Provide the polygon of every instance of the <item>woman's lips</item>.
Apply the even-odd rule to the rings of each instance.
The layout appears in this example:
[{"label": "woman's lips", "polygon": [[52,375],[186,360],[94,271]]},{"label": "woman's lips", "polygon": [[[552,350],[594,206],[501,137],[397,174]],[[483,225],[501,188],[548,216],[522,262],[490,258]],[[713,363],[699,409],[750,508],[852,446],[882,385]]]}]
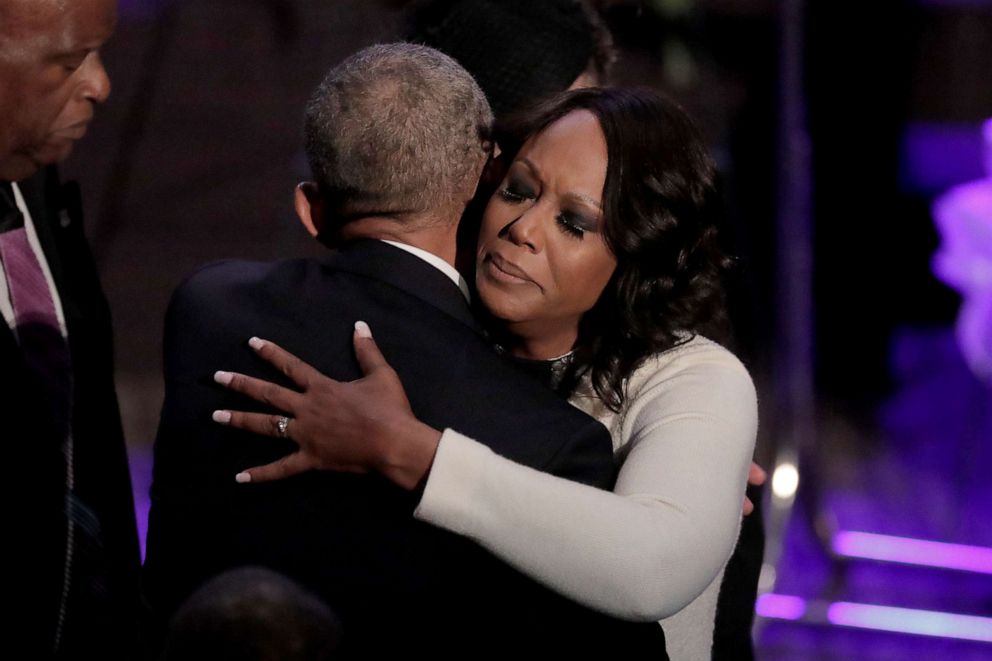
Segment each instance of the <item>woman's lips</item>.
[{"label": "woman's lips", "polygon": [[497,281],[509,284],[531,284],[540,287],[536,281],[527,274],[528,273],[512,262],[504,258],[498,253],[489,253],[484,261],[484,266],[488,275]]}]

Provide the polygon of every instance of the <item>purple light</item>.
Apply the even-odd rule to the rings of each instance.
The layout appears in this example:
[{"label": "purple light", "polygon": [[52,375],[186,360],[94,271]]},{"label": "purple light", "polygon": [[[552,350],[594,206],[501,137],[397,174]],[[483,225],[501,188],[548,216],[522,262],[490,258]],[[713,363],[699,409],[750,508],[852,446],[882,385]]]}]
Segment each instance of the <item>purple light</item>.
[{"label": "purple light", "polygon": [[806,603],[804,599],[798,597],[771,593],[767,593],[759,596],[756,602],[756,613],[763,617],[778,619],[795,620],[802,618],[806,611]]},{"label": "purple light", "polygon": [[809,623],[824,624],[936,637],[987,642],[992,642],[992,618],[906,608],[846,602],[825,603],[813,600],[808,601],[799,597],[770,593],[759,596],[756,605],[756,612],[760,617],[788,620],[801,620]]},{"label": "purple light", "polygon": [[941,236],[941,245],[932,260],[932,270],[938,278],[961,293],[963,298],[956,325],[958,343],[962,353],[973,372],[982,380],[992,384],[992,121],[983,125],[986,178],[955,186],[934,201],[932,210],[935,223]]},{"label": "purple light", "polygon": [[983,123],[984,160],[985,168],[985,173],[987,177],[992,177],[992,117]]},{"label": "purple light", "polygon": [[990,0],[920,0],[920,4],[924,6],[941,7],[956,7],[960,8],[977,7],[979,8],[986,7],[990,4]]},{"label": "purple light", "polygon": [[842,602],[838,602],[830,605],[827,611],[827,620],[835,625],[921,635],[987,642],[992,642],[992,618],[883,606]]},{"label": "purple light", "polygon": [[947,543],[852,531],[840,531],[834,537],[832,543],[833,550],[839,555],[900,563],[952,569],[979,573],[992,574],[992,548]]},{"label": "purple light", "polygon": [[141,19],[155,18],[163,12],[171,0],[120,0],[119,5],[119,12],[122,17]]},{"label": "purple light", "polygon": [[910,122],[903,133],[900,153],[900,178],[903,189],[935,195],[961,183],[984,177],[982,126],[972,124]]}]

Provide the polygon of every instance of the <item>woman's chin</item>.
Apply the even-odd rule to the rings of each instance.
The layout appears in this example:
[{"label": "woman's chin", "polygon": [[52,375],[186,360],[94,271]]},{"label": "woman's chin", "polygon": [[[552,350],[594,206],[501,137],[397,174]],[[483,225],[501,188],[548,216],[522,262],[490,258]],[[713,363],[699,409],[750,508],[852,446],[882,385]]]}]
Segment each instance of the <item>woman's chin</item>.
[{"label": "woman's chin", "polygon": [[497,283],[488,283],[480,281],[477,285],[477,290],[480,301],[491,317],[505,324],[520,323],[535,318],[535,302],[529,301],[524,292],[514,292],[508,288],[501,286]]}]

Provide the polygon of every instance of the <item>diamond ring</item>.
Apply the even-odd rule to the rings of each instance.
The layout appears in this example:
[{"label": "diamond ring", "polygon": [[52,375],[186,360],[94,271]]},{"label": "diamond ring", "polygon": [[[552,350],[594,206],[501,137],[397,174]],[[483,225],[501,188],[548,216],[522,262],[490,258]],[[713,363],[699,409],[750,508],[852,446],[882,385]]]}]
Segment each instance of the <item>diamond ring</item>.
[{"label": "diamond ring", "polygon": [[288,438],[288,427],[290,422],[290,418],[283,416],[277,419],[275,424],[276,428],[277,434],[280,438]]}]

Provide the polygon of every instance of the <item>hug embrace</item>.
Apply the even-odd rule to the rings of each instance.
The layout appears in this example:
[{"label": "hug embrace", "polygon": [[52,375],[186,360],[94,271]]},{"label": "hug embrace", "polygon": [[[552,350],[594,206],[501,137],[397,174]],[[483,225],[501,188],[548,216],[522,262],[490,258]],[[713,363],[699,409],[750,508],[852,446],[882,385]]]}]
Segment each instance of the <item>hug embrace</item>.
[{"label": "hug embrace", "polygon": [[721,280],[729,262],[718,246],[714,165],[696,128],[679,106],[653,90],[593,88],[566,91],[494,127],[488,102],[470,75],[449,57],[424,46],[393,44],[367,48],[333,69],[309,101],[304,129],[312,179],[295,189],[295,209],[305,227],[332,250],[327,257],[270,263],[224,262],[203,267],[176,292],[166,321],[166,397],[158,436],[145,578],[148,598],[160,626],[205,579],[230,568],[258,564],[289,575],[329,604],[343,623],[343,656],[417,650],[473,656],[542,652],[589,654],[593,649],[651,659],[676,659],[709,658],[723,571],[737,540],[757,423],[755,390],[744,366],[719,343],[727,334]]}]

